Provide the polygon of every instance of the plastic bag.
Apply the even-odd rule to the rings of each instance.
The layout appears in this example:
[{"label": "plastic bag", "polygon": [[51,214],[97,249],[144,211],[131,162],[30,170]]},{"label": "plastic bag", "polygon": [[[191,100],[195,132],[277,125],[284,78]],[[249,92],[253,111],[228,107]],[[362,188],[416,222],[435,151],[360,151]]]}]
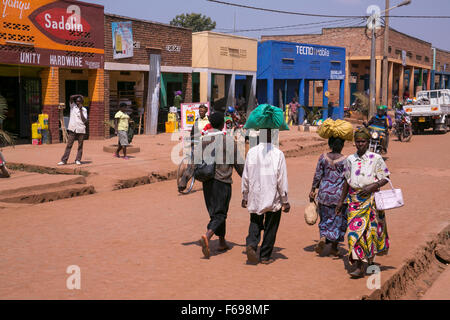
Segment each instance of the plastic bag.
[{"label": "plastic bag", "polygon": [[272,106],[268,104],[262,104],[252,111],[244,127],[246,129],[253,129],[257,130],[264,129],[279,129],[280,131],[284,131],[289,130],[289,128],[285,121],[284,116],[283,110],[277,107]]},{"label": "plastic bag", "polygon": [[317,132],[321,138],[328,139],[332,137],[335,137],[350,141],[354,140],[353,139],[353,127],[351,123],[347,121],[343,120],[337,120],[335,121],[331,119],[326,119],[323,123],[319,128]]},{"label": "plastic bag", "polygon": [[305,222],[309,225],[313,225],[317,222],[319,214],[318,213],[318,209],[316,204],[314,203],[316,202],[312,202],[306,207],[304,216],[305,218]]}]

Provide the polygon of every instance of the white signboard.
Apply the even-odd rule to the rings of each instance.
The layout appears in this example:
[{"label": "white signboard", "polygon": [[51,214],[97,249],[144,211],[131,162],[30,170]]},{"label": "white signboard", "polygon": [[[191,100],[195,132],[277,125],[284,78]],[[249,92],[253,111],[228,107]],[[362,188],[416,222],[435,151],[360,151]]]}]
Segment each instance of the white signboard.
[{"label": "white signboard", "polygon": [[330,75],[330,79],[333,80],[343,80],[345,79],[345,75],[344,75],[342,70],[331,70]]},{"label": "white signboard", "polygon": [[207,106],[208,110],[207,113],[209,116],[210,112],[210,103],[208,102],[206,103],[184,103],[180,105],[181,107],[181,130],[183,130],[190,131],[195,122],[195,121],[199,115],[199,108],[202,104],[203,105]]}]

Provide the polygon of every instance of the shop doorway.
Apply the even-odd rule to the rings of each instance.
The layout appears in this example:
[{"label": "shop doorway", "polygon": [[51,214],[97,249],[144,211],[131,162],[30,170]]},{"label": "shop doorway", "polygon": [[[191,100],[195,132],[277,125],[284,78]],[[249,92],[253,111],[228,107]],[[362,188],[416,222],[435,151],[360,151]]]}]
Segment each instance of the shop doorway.
[{"label": "shop doorway", "polygon": [[17,140],[16,143],[29,143],[31,138],[31,123],[36,122],[41,111],[41,84],[40,79],[36,78],[10,77],[0,77],[0,94],[6,99],[8,107],[6,118],[3,122],[3,129],[17,136]]}]

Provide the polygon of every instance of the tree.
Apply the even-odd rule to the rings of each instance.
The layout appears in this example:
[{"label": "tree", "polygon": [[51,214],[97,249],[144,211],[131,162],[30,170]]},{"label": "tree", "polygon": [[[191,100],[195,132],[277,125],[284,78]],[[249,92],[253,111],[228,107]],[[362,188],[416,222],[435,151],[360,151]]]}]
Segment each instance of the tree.
[{"label": "tree", "polygon": [[216,26],[216,22],[212,21],[212,19],[204,15],[195,13],[185,14],[177,15],[170,23],[170,25],[183,27],[187,28],[192,29],[193,32],[208,31],[213,30]]}]

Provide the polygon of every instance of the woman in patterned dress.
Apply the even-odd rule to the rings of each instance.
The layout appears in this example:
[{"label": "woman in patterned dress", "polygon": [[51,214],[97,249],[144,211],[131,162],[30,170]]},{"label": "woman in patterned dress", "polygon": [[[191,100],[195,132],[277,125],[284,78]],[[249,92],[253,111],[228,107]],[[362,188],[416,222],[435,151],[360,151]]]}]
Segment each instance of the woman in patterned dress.
[{"label": "woman in patterned dress", "polygon": [[326,244],[330,243],[332,244],[330,253],[335,256],[339,256],[338,243],[344,241],[347,226],[347,222],[345,213],[341,215],[335,215],[335,209],[340,200],[344,182],[344,166],[346,157],[341,154],[345,141],[336,137],[330,137],[328,143],[332,152],[322,154],[319,159],[314,177],[311,191],[309,197],[311,202],[315,201],[316,196],[315,192],[318,187],[317,199],[320,219],[319,227],[320,239],[318,244],[316,245],[315,250],[319,255],[322,252]]},{"label": "woman in patterned dress", "polygon": [[349,260],[351,264],[356,264],[356,269],[350,275],[356,278],[364,277],[366,264],[370,265],[373,263],[375,255],[387,254],[389,247],[389,241],[384,212],[375,209],[374,193],[387,183],[390,174],[383,159],[380,155],[368,151],[370,136],[369,131],[365,128],[360,128],[355,133],[355,143],[357,148],[357,152],[346,159],[344,172],[345,180],[342,193],[341,198],[336,208],[336,214],[341,215],[345,200],[347,200],[348,206],[348,230]]}]

